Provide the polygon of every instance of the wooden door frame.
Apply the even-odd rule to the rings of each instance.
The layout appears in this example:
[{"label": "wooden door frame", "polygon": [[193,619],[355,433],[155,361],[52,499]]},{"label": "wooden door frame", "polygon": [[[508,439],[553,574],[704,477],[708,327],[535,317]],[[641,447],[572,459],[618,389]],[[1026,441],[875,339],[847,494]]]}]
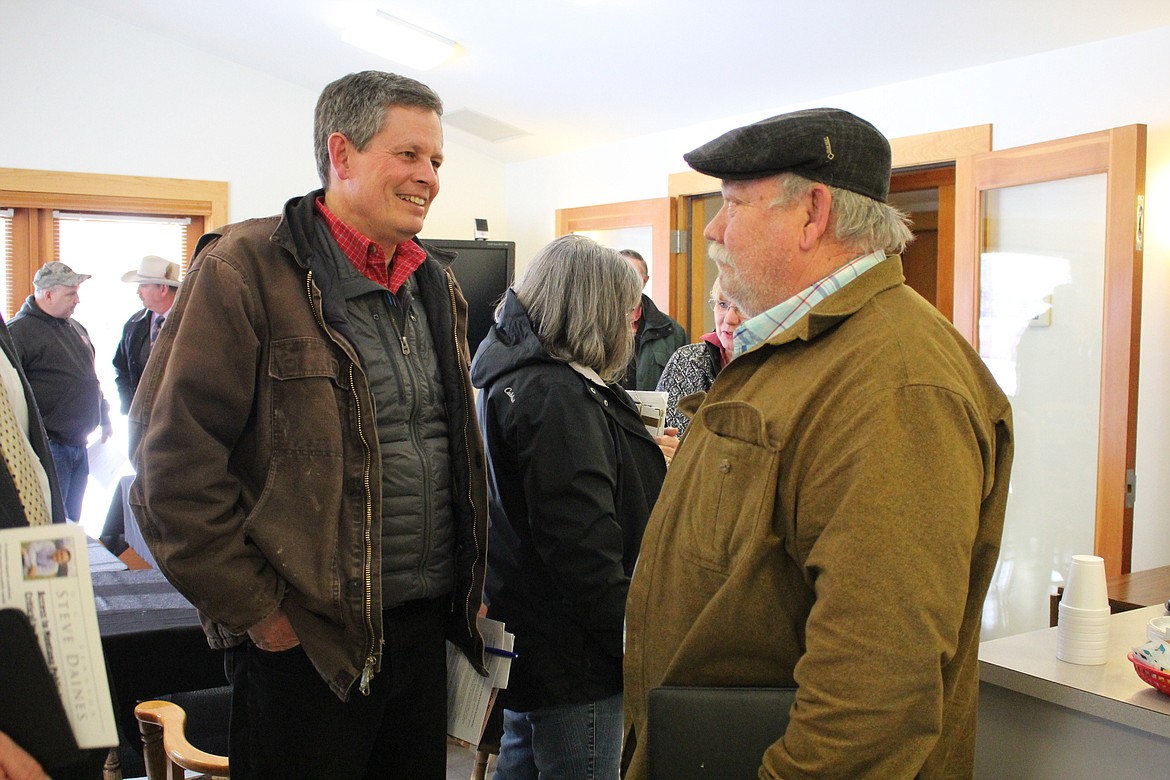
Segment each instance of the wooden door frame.
[{"label": "wooden door frame", "polygon": [[[1101,384],[1096,497],[1095,554],[1104,558],[1109,576],[1130,572],[1132,552],[1132,507],[1126,507],[1129,479],[1136,460],[1137,400],[1140,340],[1142,265],[1141,216],[1133,196],[1144,197],[1146,158],[1146,126],[1134,125],[973,156],[958,162],[956,173],[955,325],[972,344],[978,346],[977,331],[983,191],[1096,174],[1107,175],[1104,308],[1102,322]],[[1129,289],[1128,297],[1109,292]]]},{"label": "wooden door frame", "polygon": [[[193,250],[201,234],[228,222],[228,182],[7,168],[0,167],[0,204],[28,210],[13,225],[13,257],[26,258],[26,262],[17,262],[12,269],[10,292],[19,301],[32,290],[32,278],[41,263],[53,257],[53,225],[50,210],[59,210],[161,215],[190,217],[191,221],[187,228],[187,246]],[[189,258],[181,258],[180,263],[185,268]]]},{"label": "wooden door frame", "polygon": [[667,312],[673,316],[676,312],[671,294],[670,236],[674,228],[674,215],[669,197],[556,210],[556,235],[561,236],[576,232],[641,227],[651,227],[651,256],[648,260],[651,272],[651,297],[657,301],[668,301]]}]

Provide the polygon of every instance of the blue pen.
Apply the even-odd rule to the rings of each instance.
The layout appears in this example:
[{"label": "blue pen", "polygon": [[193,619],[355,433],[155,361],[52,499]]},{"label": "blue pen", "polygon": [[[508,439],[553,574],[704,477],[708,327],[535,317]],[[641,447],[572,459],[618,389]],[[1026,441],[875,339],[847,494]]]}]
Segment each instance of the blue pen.
[{"label": "blue pen", "polygon": [[514,659],[519,656],[514,652],[499,648],[487,646],[484,650],[487,654],[505,658]]}]

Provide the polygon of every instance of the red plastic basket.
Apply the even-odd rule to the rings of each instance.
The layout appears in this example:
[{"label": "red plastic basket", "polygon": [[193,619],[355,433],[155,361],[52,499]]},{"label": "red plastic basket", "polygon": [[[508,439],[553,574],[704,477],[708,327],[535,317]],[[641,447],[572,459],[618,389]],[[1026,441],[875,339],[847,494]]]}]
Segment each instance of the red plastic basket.
[{"label": "red plastic basket", "polygon": [[1132,652],[1126,656],[1133,664],[1138,675],[1142,680],[1162,693],[1170,695],[1170,672],[1163,672],[1146,665]]}]

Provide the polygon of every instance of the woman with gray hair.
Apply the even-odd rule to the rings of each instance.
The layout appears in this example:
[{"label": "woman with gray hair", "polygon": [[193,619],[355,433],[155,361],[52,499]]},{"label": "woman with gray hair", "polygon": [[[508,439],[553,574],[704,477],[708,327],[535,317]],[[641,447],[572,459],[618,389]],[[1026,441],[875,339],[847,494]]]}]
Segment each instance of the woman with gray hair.
[{"label": "woman with gray hair", "polygon": [[624,606],[643,531],[665,475],[666,461],[626,392],[615,384],[626,368],[633,348],[632,315],[640,299],[641,279],[618,253],[577,235],[555,239],[538,253],[496,310],[496,324],[480,346],[472,364],[472,383],[481,389],[477,408],[486,444],[489,475],[490,533],[485,599],[490,617],[504,622],[516,638],[509,685],[498,697],[504,709],[504,734],[495,777],[499,780],[522,778],[618,778],[622,735],[622,674]]}]

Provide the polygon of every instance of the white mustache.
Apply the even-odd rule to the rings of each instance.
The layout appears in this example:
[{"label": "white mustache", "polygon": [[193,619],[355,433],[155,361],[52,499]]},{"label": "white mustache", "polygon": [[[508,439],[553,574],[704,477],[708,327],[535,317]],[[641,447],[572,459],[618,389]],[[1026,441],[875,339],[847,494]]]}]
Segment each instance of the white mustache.
[{"label": "white mustache", "polygon": [[726,265],[731,265],[731,257],[730,253],[723,244],[711,240],[708,244],[708,256],[714,261]]},{"label": "white mustache", "polygon": [[[709,241],[707,250],[709,258],[721,266],[731,267],[734,270],[734,265],[731,254],[723,244],[713,241]],[[749,319],[755,315],[746,308],[744,303],[729,297],[736,305],[741,315],[744,320]],[[729,292],[724,286],[723,293],[727,296]]]}]

